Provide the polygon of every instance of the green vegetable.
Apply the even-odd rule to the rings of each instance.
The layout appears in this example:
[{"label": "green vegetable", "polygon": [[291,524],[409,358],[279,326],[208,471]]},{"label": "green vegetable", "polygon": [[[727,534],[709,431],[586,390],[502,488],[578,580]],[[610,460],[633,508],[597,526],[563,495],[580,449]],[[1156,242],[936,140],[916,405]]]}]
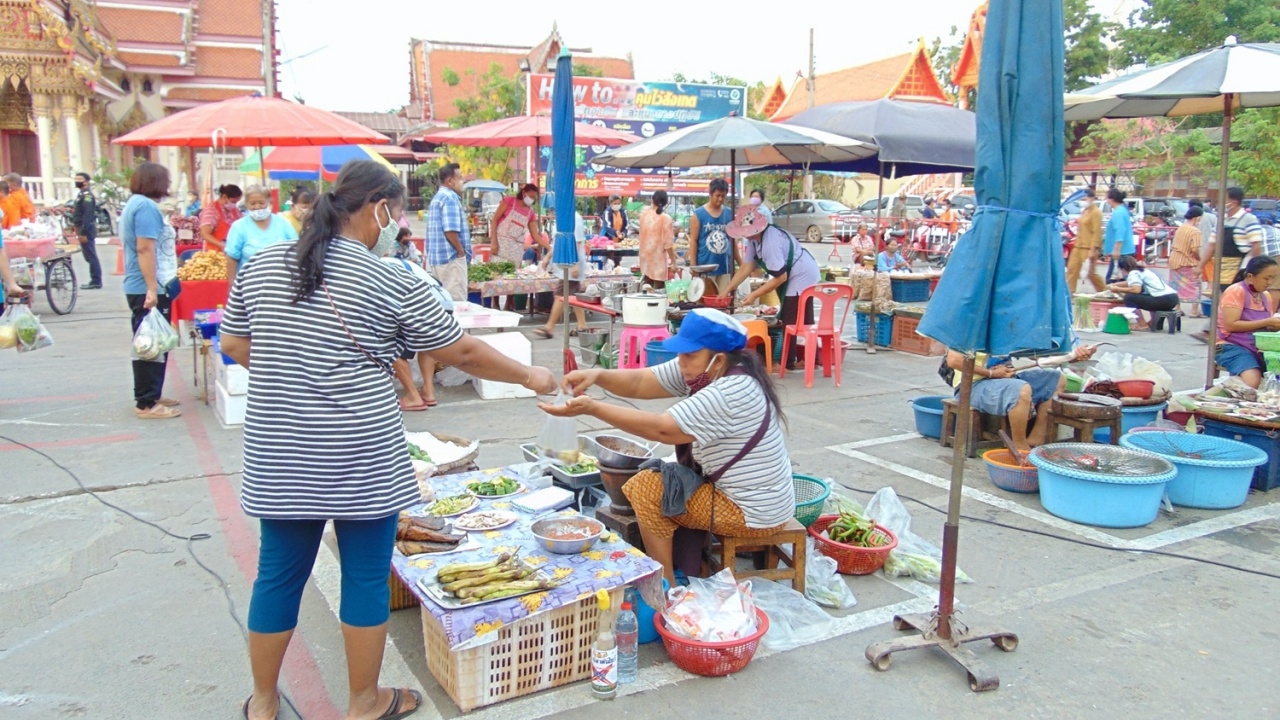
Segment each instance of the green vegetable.
[{"label": "green vegetable", "polygon": [[470,495],[457,495],[438,499],[427,508],[427,512],[437,516],[444,516],[456,514],[465,510],[474,503],[474,498]]},{"label": "green vegetable", "polygon": [[432,462],[431,458],[428,453],[412,442],[407,443],[408,451],[412,459],[423,461],[428,463]]},{"label": "green vegetable", "polygon": [[597,463],[595,459],[584,454],[579,456],[579,462],[565,468],[565,472],[572,475],[587,474],[598,470]]},{"label": "green vegetable", "polygon": [[846,544],[863,547],[876,547],[886,544],[886,539],[877,532],[873,521],[852,510],[841,510],[838,519],[827,528],[827,534],[834,541]]},{"label": "green vegetable", "polygon": [[467,485],[468,490],[476,495],[483,496],[501,496],[513,494],[520,489],[519,483],[514,479],[504,476],[500,476],[492,480],[474,482]]},{"label": "green vegetable", "polygon": [[34,315],[28,312],[19,314],[14,324],[16,328],[18,341],[23,345],[30,346],[35,344],[39,333],[39,322]]},{"label": "green vegetable", "polygon": [[517,269],[514,263],[507,261],[497,261],[488,263],[479,263],[468,265],[468,278],[469,282],[486,282],[495,278],[514,273]]}]

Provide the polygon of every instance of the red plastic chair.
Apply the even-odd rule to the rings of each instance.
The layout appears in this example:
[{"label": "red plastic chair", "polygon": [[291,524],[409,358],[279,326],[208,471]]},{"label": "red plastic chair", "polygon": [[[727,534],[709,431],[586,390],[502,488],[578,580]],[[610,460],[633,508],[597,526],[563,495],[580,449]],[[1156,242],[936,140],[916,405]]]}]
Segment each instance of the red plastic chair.
[{"label": "red plastic chair", "polygon": [[[823,350],[824,376],[830,377],[834,367],[835,385],[841,387],[841,365],[838,361],[843,327],[853,302],[853,289],[851,285],[836,283],[822,283],[806,290],[800,295],[797,323],[784,328],[780,378],[785,377],[787,360],[792,338],[803,337],[805,350],[805,388],[812,388],[815,365],[818,359],[818,344],[821,339]],[[815,314],[817,322],[811,325],[803,323],[805,309],[811,300],[818,305]],[[837,305],[840,299],[846,300],[838,328],[835,324]]]},{"label": "red plastic chair", "polygon": [[473,246],[473,262],[478,263],[488,263],[491,259],[491,248],[488,244]]}]

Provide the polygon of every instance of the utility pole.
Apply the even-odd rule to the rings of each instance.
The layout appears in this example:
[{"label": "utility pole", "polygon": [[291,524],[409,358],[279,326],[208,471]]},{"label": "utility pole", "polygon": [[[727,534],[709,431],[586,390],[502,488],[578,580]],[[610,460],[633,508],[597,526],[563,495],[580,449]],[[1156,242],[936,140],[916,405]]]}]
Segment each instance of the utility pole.
[{"label": "utility pole", "polygon": [[[814,29],[811,28],[809,34],[809,60],[807,82],[807,108],[813,108],[815,103],[815,63],[814,40]],[[804,177],[803,186],[803,197],[811,199],[814,197],[813,190],[813,175],[807,172]]]},{"label": "utility pole", "polygon": [[264,44],[263,49],[263,60],[265,91],[267,97],[272,98],[276,97],[276,70],[275,49],[274,0],[262,0],[262,16]]}]

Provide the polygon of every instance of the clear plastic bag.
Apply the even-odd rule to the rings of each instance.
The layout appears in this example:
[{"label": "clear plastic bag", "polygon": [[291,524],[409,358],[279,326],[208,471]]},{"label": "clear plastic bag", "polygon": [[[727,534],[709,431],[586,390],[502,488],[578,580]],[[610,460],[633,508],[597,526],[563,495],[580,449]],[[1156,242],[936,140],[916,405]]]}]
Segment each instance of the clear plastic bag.
[{"label": "clear plastic bag", "polygon": [[0,350],[16,348],[18,343],[17,338],[17,328],[8,317],[0,318]]},{"label": "clear plastic bag", "polygon": [[11,313],[11,319],[16,331],[16,350],[21,353],[30,352],[53,345],[53,339],[49,332],[26,305],[17,305]]},{"label": "clear plastic bag", "polygon": [[156,308],[152,308],[143,319],[133,339],[131,357],[134,360],[163,362],[166,353],[176,348],[179,343],[179,337],[170,324]]},{"label": "clear plastic bag", "polygon": [[[867,515],[874,518],[877,523],[890,529],[898,539],[898,546],[891,551],[884,566],[885,576],[911,576],[924,582],[939,583],[941,571],[941,551],[910,531],[911,516],[890,486],[878,490],[867,505]],[[956,572],[956,582],[973,582],[958,566]]]},{"label": "clear plastic bag", "polygon": [[[537,447],[544,455],[560,461],[567,465],[576,464],[579,454],[576,423],[574,419],[548,415],[536,441]],[[553,404],[564,405],[569,401],[562,389]]]},{"label": "clear plastic bag", "polygon": [[806,560],[805,597],[821,605],[838,609],[848,609],[854,607],[857,602],[856,597],[842,576],[837,573],[838,565],[834,559],[821,554],[812,538],[806,538]]},{"label": "clear plastic bag", "polygon": [[663,614],[668,628],[678,635],[695,640],[709,642],[721,642],[745,638],[755,632],[757,625],[751,581],[737,582],[730,569],[726,568],[708,579],[690,578],[688,587],[674,587],[668,593],[668,602]]},{"label": "clear plastic bag", "polygon": [[753,579],[751,583],[754,604],[769,617],[769,628],[763,638],[764,646],[773,651],[785,651],[831,637],[830,624],[833,618],[797,591],[779,583],[763,579]]}]

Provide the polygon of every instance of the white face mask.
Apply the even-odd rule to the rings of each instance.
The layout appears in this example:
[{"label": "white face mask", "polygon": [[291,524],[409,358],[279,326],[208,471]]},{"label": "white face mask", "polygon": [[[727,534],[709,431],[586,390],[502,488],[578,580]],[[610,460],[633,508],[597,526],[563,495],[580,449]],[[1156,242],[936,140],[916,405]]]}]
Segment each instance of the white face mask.
[{"label": "white face mask", "polygon": [[612,207],[613,211],[617,212],[621,210],[623,205],[619,204],[613,204]]},{"label": "white face mask", "polygon": [[267,221],[271,216],[271,208],[260,208],[248,211],[249,218],[257,222]]},{"label": "white face mask", "polygon": [[758,206],[762,204],[762,199],[758,197],[753,196],[750,200],[750,204],[754,206]]},{"label": "white face mask", "polygon": [[393,247],[399,234],[399,226],[390,215],[389,206],[383,206],[387,215],[387,225],[383,225],[376,208],[374,214],[375,220],[379,225],[379,236],[371,251],[378,258],[385,256]]},{"label": "white face mask", "polygon": [[526,206],[531,207],[535,204],[534,198],[530,196],[525,196],[523,201]]}]

